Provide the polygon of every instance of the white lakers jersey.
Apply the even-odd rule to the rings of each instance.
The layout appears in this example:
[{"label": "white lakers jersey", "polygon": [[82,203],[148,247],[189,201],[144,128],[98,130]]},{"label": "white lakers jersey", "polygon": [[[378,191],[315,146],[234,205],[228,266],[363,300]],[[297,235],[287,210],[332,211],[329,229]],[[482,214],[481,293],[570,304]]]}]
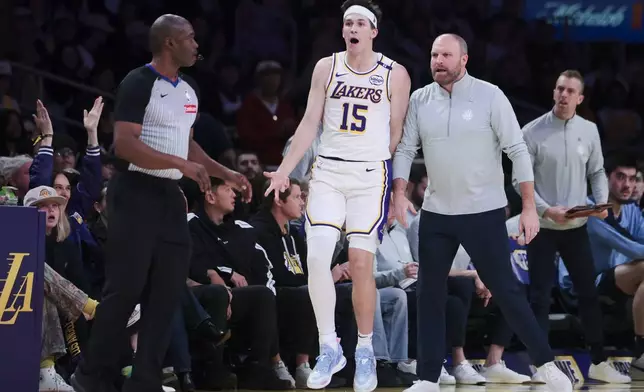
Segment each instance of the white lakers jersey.
[{"label": "white lakers jersey", "polygon": [[392,158],[389,151],[390,137],[390,95],[389,82],[394,61],[378,53],[378,61],[370,71],[360,73],[351,69],[346,62],[346,51],[333,54],[333,65],[327,82],[325,103],[323,117],[323,128],[319,148],[319,155],[353,161],[383,161]]}]

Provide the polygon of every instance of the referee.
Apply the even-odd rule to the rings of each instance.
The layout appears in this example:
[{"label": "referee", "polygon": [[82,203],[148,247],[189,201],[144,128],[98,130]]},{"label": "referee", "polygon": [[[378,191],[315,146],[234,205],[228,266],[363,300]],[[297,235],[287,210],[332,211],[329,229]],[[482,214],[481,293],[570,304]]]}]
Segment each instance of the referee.
[{"label": "referee", "polygon": [[394,205],[399,221],[406,225],[406,213],[414,207],[405,195],[409,172],[419,146],[422,146],[428,177],[428,185],[419,223],[419,267],[417,288],[418,328],[422,333],[418,340],[418,377],[422,380],[407,390],[411,392],[439,392],[438,382],[445,352],[445,307],[447,292],[447,276],[460,244],[468,252],[482,280],[490,290],[509,325],[524,343],[548,389],[554,392],[572,392],[571,382],[554,364],[554,356],[545,334],[540,329],[510,265],[508,237],[505,222],[506,199],[501,161],[501,149],[512,160],[523,195],[523,209],[519,227],[529,242],[538,232],[538,221],[533,196],[533,174],[529,155],[511,105],[506,97],[498,87],[472,77],[466,72],[467,44],[457,34],[440,35],[434,42],[431,51],[431,70],[435,82],[414,92],[411,97],[402,139],[394,158]]},{"label": "referee", "polygon": [[150,63],[131,71],[119,85],[115,107],[115,154],[130,165],[110,181],[107,201],[110,214],[106,252],[106,282],[103,299],[98,307],[90,340],[71,382],[77,392],[116,392],[115,381],[119,374],[119,349],[125,340],[127,319],[140,300],[142,307],[138,345],[131,378],[124,383],[123,392],[158,392],[162,390],[162,361],[169,343],[171,319],[178,303],[180,290],[186,283],[189,265],[190,239],[185,212],[185,202],[177,182],[184,175],[198,182],[202,191],[209,189],[210,176],[222,178],[243,191],[245,202],[250,199],[251,187],[241,174],[228,170],[208,157],[192,138],[192,129],[198,114],[198,91],[194,82],[179,72],[179,68],[194,65],[198,55],[193,28],[187,20],[177,15],[162,15],[150,27],[149,42],[153,57]]},{"label": "referee", "polygon": [[[611,366],[604,350],[602,313],[595,283],[596,273],[586,226],[587,218],[567,219],[566,212],[569,208],[587,204],[587,185],[589,181],[596,204],[607,203],[609,192],[599,135],[596,125],[576,115],[576,108],[583,100],[583,77],[578,71],[570,70],[561,73],[555,85],[554,94],[555,105],[552,110],[524,126],[524,138],[533,161],[535,181],[535,197],[537,210],[541,218],[541,232],[527,247],[530,283],[529,291],[533,310],[543,330],[548,333],[551,292],[556,272],[555,258],[558,251],[568,271],[578,298],[579,310],[587,341],[590,347],[591,363],[588,373],[589,378],[610,383],[627,383],[632,380]],[[605,211],[596,217],[603,219],[608,215]]]}]

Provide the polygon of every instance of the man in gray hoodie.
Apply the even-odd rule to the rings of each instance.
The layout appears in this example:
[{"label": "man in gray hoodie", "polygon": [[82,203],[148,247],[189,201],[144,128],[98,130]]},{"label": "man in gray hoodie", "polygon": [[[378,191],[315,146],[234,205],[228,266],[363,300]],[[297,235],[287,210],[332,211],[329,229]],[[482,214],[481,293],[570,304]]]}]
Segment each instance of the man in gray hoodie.
[{"label": "man in gray hoodie", "polygon": [[[579,300],[579,311],[590,348],[592,362],[588,372],[590,378],[610,383],[628,383],[631,379],[611,366],[603,349],[603,326],[601,309],[595,284],[596,274],[586,227],[587,218],[568,219],[566,213],[570,208],[587,204],[587,183],[589,181],[596,204],[606,203],[609,191],[597,125],[576,115],[576,108],[583,100],[583,78],[578,71],[568,70],[561,73],[557,80],[553,95],[555,104],[552,110],[524,126],[524,136],[533,164],[535,183],[534,195],[542,229],[540,233],[528,246],[527,252],[529,267],[531,303],[536,317],[546,334],[549,326],[550,297],[556,271],[555,254],[559,253],[569,273]],[[606,217],[607,211],[597,215],[602,219]]]},{"label": "man in gray hoodie", "polygon": [[455,255],[461,243],[471,257],[482,280],[495,298],[508,323],[522,340],[550,391],[572,392],[571,382],[554,364],[554,355],[530,308],[508,261],[509,247],[505,219],[506,200],[501,162],[502,149],[513,162],[523,193],[523,210],[519,227],[529,242],[537,234],[539,225],[533,197],[533,174],[529,156],[514,112],[507,98],[499,88],[469,75],[466,71],[467,45],[460,36],[445,33],[434,40],[431,52],[431,69],[434,82],[416,91],[411,95],[401,143],[397,147],[393,164],[394,178],[394,204],[398,221],[406,225],[406,214],[414,207],[405,195],[408,176],[418,148],[422,146],[428,177],[428,183],[419,224],[419,267],[417,287],[419,343],[417,373],[420,380],[406,392],[439,392],[438,381],[445,352],[445,305],[447,294],[446,280]]}]

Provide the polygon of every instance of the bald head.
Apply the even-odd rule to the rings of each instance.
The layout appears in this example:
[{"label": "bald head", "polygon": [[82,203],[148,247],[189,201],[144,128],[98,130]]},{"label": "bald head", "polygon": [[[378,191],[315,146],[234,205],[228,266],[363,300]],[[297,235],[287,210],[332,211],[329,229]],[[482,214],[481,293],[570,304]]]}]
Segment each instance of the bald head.
[{"label": "bald head", "polygon": [[468,54],[468,47],[466,41],[460,36],[456,34],[449,33],[441,35],[435,39],[434,44],[439,43],[443,45],[453,45],[455,44],[459,46],[461,56]]},{"label": "bald head", "polygon": [[180,16],[172,14],[165,14],[156,19],[150,28],[149,33],[149,43],[151,54],[159,54],[163,49],[166,39],[170,38],[174,38],[185,28],[191,24],[184,18]]}]

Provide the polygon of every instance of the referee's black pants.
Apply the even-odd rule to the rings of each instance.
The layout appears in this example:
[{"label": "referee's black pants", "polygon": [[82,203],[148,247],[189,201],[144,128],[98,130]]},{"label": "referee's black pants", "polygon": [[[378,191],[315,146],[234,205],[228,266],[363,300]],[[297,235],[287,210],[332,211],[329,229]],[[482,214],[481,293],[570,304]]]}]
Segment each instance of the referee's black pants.
[{"label": "referee's black pants", "polygon": [[419,236],[419,267],[417,287],[418,347],[418,375],[420,379],[434,382],[438,380],[445,355],[445,312],[447,292],[447,277],[460,243],[471,257],[480,277],[492,294],[510,326],[524,343],[535,365],[540,366],[555,359],[548,342],[547,337],[540,328],[526,298],[522,293],[510,263],[510,254],[504,208],[476,214],[458,215],[443,215],[422,210],[420,219]]},{"label": "referee's black pants", "polygon": [[602,313],[595,283],[596,274],[586,225],[578,228],[566,230],[556,230],[542,229],[532,242],[528,244],[527,251],[530,283],[529,288],[530,301],[540,326],[547,334],[549,330],[549,312],[552,289],[557,277],[557,273],[555,261],[556,253],[559,253],[567,269],[577,295],[581,320],[585,330],[586,340],[591,349],[592,362],[598,364],[608,359],[603,349],[603,330]]},{"label": "referee's black pants", "polygon": [[188,273],[190,253],[190,238],[187,223],[185,201],[176,181],[133,172],[124,172],[116,175],[108,185],[107,199],[109,215],[108,238],[106,249],[106,280],[103,299],[98,307],[89,343],[79,370],[92,378],[111,378],[117,366],[119,342],[125,337],[128,318],[139,301],[142,307],[137,351],[134,359],[132,377],[125,382],[123,392],[160,392],[162,385],[162,364],[169,342],[173,316],[178,306],[181,292],[185,285]]}]

